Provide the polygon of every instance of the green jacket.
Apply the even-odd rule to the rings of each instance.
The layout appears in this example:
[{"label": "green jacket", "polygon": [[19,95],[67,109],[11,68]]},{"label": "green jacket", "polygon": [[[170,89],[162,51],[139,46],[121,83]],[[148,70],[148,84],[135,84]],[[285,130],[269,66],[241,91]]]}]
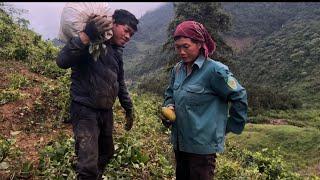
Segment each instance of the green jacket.
[{"label": "green jacket", "polygon": [[248,108],[246,91],[233,76],[228,67],[221,63],[210,59],[205,60],[204,56],[199,56],[193,65],[193,70],[189,76],[186,75],[186,65],[181,61],[171,70],[171,80],[169,85],[165,92],[164,106],[175,105],[176,119],[172,126],[171,133],[171,139],[174,149],[186,152],[200,154],[209,154],[224,151],[224,146],[225,134],[231,132],[239,134],[243,131],[247,118],[247,108]]}]

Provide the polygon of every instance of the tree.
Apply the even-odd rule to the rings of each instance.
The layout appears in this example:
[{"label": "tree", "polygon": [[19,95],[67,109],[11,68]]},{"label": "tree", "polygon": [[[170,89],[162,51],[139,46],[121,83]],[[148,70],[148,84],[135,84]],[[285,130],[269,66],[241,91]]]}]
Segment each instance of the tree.
[{"label": "tree", "polygon": [[15,22],[21,27],[27,29],[30,24],[29,20],[26,19],[21,17],[22,14],[24,14],[28,13],[28,10],[24,9],[17,8],[13,6],[14,5],[8,3],[0,2],[0,10],[1,12],[6,14],[11,17],[14,21]]},{"label": "tree", "polygon": [[232,55],[232,49],[225,43],[219,33],[225,32],[229,30],[231,26],[230,15],[223,11],[221,3],[217,2],[179,2],[174,4],[175,16],[169,25],[168,30],[168,38],[166,43],[164,44],[163,49],[164,53],[169,55],[174,54],[173,56],[169,56],[167,61],[171,66],[177,62],[178,58],[176,54],[170,51],[174,51],[173,43],[174,44],[172,35],[173,35],[176,26],[180,23],[186,20],[193,20],[202,23],[206,28],[213,38],[217,45],[216,52],[212,55],[210,57],[218,60],[228,65],[232,65],[230,59]]}]

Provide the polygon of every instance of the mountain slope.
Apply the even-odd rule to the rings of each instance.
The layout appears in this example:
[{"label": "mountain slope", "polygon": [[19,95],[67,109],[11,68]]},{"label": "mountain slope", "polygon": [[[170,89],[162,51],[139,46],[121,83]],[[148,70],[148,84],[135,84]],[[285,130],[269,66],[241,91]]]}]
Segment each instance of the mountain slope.
[{"label": "mountain slope", "polygon": [[[269,35],[276,31],[280,30],[285,23],[294,17],[300,12],[305,11],[318,5],[318,3],[294,3],[282,2],[278,3],[274,2],[270,3],[257,3],[251,2],[247,3],[227,2],[223,2],[222,6],[226,12],[230,14],[232,19],[232,26],[230,31],[222,34],[229,45],[233,47],[236,52],[242,52],[243,48],[246,49],[256,43],[256,41]],[[125,67],[128,77],[132,78],[136,75],[143,75],[139,72],[146,72],[149,70],[142,71],[138,64],[141,64],[145,56],[144,54],[159,56],[160,51],[160,47],[166,39],[167,33],[167,28],[168,24],[173,17],[173,7],[172,3],[169,3],[156,10],[146,14],[140,19],[139,30],[133,37],[132,41],[127,46],[124,52],[124,59],[126,60]],[[145,59],[143,63],[151,63],[153,60]],[[162,63],[157,62],[157,66]],[[164,62],[161,67],[166,64]]]},{"label": "mountain slope", "polygon": [[[226,2],[221,4],[227,12],[231,15],[233,24],[231,30],[223,35],[230,46],[236,47],[236,53],[232,60],[235,66],[232,70],[247,87],[251,86],[257,86],[266,87],[266,90],[253,92],[254,87],[250,90],[251,97],[267,93],[276,98],[275,93],[279,93],[283,94],[282,99],[291,99],[285,95],[294,96],[292,102],[283,102],[290,104],[288,107],[300,107],[298,100],[302,100],[304,105],[319,101],[318,93],[320,86],[316,77],[319,75],[319,64],[317,59],[319,55],[318,42],[318,36],[319,32],[318,21],[320,3],[291,3],[287,2],[257,3],[252,2],[248,3]],[[158,36],[165,31],[165,23],[169,23],[170,19],[173,14],[173,7],[168,4],[167,7],[154,12],[150,12],[141,18],[141,22],[146,28],[141,28],[141,32],[136,34],[133,39],[133,43],[128,45],[128,50],[125,57],[126,76],[136,81],[145,82],[143,87],[149,90],[161,93],[166,83],[162,78],[168,78],[167,74],[162,69],[167,69],[166,62],[166,57],[171,57],[172,55],[162,51],[161,46],[165,36]],[[162,22],[163,26],[155,26],[156,19]],[[157,79],[157,86],[154,84],[152,79]],[[160,37],[158,41],[149,37]],[[266,100],[270,98],[265,94]],[[148,28],[153,30],[148,31]]]},{"label": "mountain slope", "polygon": [[167,36],[167,29],[170,21],[173,16],[173,3],[168,3],[164,5],[151,12],[149,12],[142,16],[139,20],[138,31],[133,37],[124,50],[124,62],[125,60],[124,68],[126,73],[126,77],[134,78],[138,73],[138,69],[141,63],[144,64],[143,60],[147,56],[153,54],[155,50],[159,48],[164,42]]},{"label": "mountain slope", "polygon": [[249,37],[247,36],[256,37],[263,37],[269,35],[274,32],[280,29],[284,23],[293,17],[297,15],[297,12],[304,11],[314,5],[313,3],[302,3],[280,2],[224,2],[223,5],[224,9],[231,14],[233,21],[233,26],[230,32],[226,33],[226,35],[231,35],[235,37]]},{"label": "mountain slope", "polygon": [[239,73],[243,81],[247,84],[254,84],[279,89],[293,93],[306,102],[316,102],[319,100],[320,80],[317,78],[320,73],[320,58],[320,51],[319,47],[320,43],[320,17],[319,4],[318,7],[310,8],[300,12],[294,17],[282,26],[280,30],[275,32],[263,39],[259,41],[241,57],[239,55],[238,67],[242,67]]}]

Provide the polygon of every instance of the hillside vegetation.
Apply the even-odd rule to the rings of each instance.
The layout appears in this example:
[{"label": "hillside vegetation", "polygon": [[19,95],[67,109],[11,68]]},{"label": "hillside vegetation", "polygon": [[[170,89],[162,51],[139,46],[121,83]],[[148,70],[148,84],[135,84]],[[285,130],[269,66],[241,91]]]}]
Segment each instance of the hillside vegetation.
[{"label": "hillside vegetation", "polygon": [[[163,95],[162,94],[167,86],[170,70],[179,60],[174,50],[173,43],[173,39],[172,35],[175,29],[175,26],[185,20],[195,20],[205,25],[214,38],[214,39],[218,45],[217,51],[212,56],[212,58],[220,59],[230,64],[229,58],[232,52],[230,47],[226,45],[219,33],[226,31],[230,26],[230,20],[228,15],[222,10],[221,3],[210,3],[200,2],[184,3],[181,2],[177,3],[173,3],[174,16],[170,18],[167,15],[163,18],[168,20],[167,36],[163,44],[159,44],[156,48],[146,50],[146,56],[136,63],[132,69],[128,69],[129,77],[138,77],[134,80],[138,81],[136,86],[141,89]],[[206,21],[206,19],[212,19],[212,21]],[[156,79],[158,83],[152,83]],[[125,58],[131,59],[127,55]],[[153,24],[149,25],[153,27]],[[162,31],[163,29],[158,28]]]},{"label": "hillside vegetation", "polygon": [[286,2],[230,2],[223,2],[223,8],[231,15],[233,24],[231,31],[224,34],[226,35],[236,37],[249,37],[247,36],[256,37],[263,37],[267,36],[276,31],[281,29],[284,24],[289,20],[304,13],[309,9],[315,9],[319,7],[319,3],[299,2],[296,3]]},{"label": "hillside vegetation", "polygon": [[248,85],[253,84],[256,86],[267,87],[271,89],[275,92],[291,94],[294,98],[302,101],[305,107],[319,106],[319,95],[320,82],[318,77],[320,72],[319,70],[320,66],[319,60],[320,52],[319,46],[320,40],[319,32],[320,25],[319,21],[320,17],[320,12],[316,5],[313,9],[309,8],[308,11],[301,12],[284,24],[281,29],[258,41],[246,53],[239,55],[238,67],[242,67],[239,73],[243,82]]},{"label": "hillside vegetation", "polygon": [[[276,109],[283,109],[318,106],[319,98],[318,91],[319,83],[316,78],[319,73],[318,62],[317,37],[318,32],[319,3],[292,3],[288,2],[270,3],[237,3],[228,2],[221,3],[225,13],[229,14],[231,22],[230,30],[221,33],[227,44],[233,48],[234,53],[226,63],[233,72],[246,87],[251,95],[249,101],[255,109],[259,108]],[[148,51],[148,57],[140,64],[129,69],[130,74],[135,74],[141,79],[136,79],[141,83],[139,87],[146,90],[157,93],[162,95],[164,88],[167,83],[170,65],[172,62],[176,62],[174,52],[161,51],[159,47],[156,51]],[[157,79],[158,84],[153,83],[152,79]],[[219,57],[218,60],[225,61]]]},{"label": "hillside vegetation", "polygon": [[[255,54],[266,55],[264,58],[270,57],[265,52],[261,53],[267,45],[260,41],[265,38],[269,41],[273,39],[276,34],[282,32],[282,38],[282,42],[290,42],[289,47],[285,47],[288,51],[292,51],[298,48],[291,48],[295,45],[294,41],[288,41],[284,38],[302,38],[299,33],[294,33],[294,31],[290,31],[290,23],[299,26],[307,28],[313,24],[309,21],[308,16],[311,20],[317,17],[317,12],[319,8],[319,3],[291,3],[287,2],[259,3],[250,2],[246,3],[228,2],[221,3],[222,12],[230,16],[230,27],[224,30],[219,33],[227,44],[233,48],[233,55],[229,50],[224,53],[226,57],[219,56],[215,57],[220,61],[225,62],[234,73],[239,76],[240,80],[244,82],[250,81],[250,86],[256,85],[255,78],[252,82],[250,77],[261,76],[259,75],[247,76],[251,72],[246,66],[246,59],[249,59],[251,67],[255,67],[254,71],[261,71],[266,77],[269,73],[264,73],[265,69],[274,67],[267,65],[267,61],[261,64],[261,68],[256,68],[255,63],[257,63],[253,54],[259,49],[260,51]],[[159,26],[157,22],[167,23],[174,19],[185,18],[192,18],[192,13],[201,18],[206,19],[214,19],[209,17],[205,18],[194,8],[189,10],[188,17],[176,17],[173,13],[174,9],[172,4],[168,3],[167,5],[147,14],[141,18],[141,24],[144,24],[150,31],[145,28],[141,29],[142,33],[138,32],[134,38],[134,43],[128,44],[124,59],[129,62],[126,65],[127,77],[135,80],[135,84],[140,83],[139,87],[145,90],[162,94],[164,88],[154,87],[148,86],[153,79],[159,79],[159,86],[164,86],[167,82],[169,70],[177,60],[174,52],[169,50],[172,45],[172,40],[169,42],[174,24],[170,25],[171,30],[161,34],[169,36],[167,39],[157,38],[159,41],[154,40],[146,41],[151,34],[155,34],[156,37],[166,30],[167,26]],[[273,55],[271,61],[276,60],[287,55],[289,57],[293,54],[298,52],[281,52],[283,44],[274,44],[272,50],[270,46],[268,52],[272,54],[273,50],[278,50],[277,56]],[[270,77],[268,83],[279,87],[279,83],[289,81],[283,78],[279,80]],[[298,67],[293,67],[294,71],[304,74],[305,70],[298,70]],[[166,50],[161,47],[168,41],[169,45]],[[273,73],[275,74],[282,70],[281,66]],[[178,5],[183,9],[184,3],[175,3]],[[185,6],[197,6],[197,2],[195,5],[187,3]],[[208,25],[215,29],[220,25]],[[291,102],[291,104],[298,104],[292,106],[300,106],[298,102]],[[208,14],[212,12],[205,9],[201,9]],[[218,38],[217,34],[213,32],[213,37]],[[222,49],[218,49],[217,53],[222,53]],[[309,69],[315,69],[310,63]],[[204,3],[205,7],[209,7],[208,3]],[[293,19],[300,19],[299,23]],[[309,52],[304,51],[307,57]],[[246,70],[241,71],[244,65]],[[162,16],[160,12],[166,12]],[[270,91],[268,90],[262,89],[261,91]],[[223,44],[218,44],[218,48]],[[182,10],[181,13],[187,13]],[[312,37],[309,37],[306,42]],[[297,53],[296,57],[299,58]]]},{"label": "hillside vegetation", "polygon": [[126,47],[124,51],[124,59],[126,62],[124,68],[126,72],[126,77],[130,77],[131,79],[135,79],[145,72],[151,69],[150,65],[157,67],[160,62],[162,67],[164,63],[158,60],[159,57],[155,58],[151,55],[155,54],[160,55],[159,49],[161,49],[161,44],[164,43],[167,37],[167,29],[170,21],[173,15],[173,3],[168,3],[151,12],[148,12],[143,16],[139,19],[138,30],[133,37]]}]

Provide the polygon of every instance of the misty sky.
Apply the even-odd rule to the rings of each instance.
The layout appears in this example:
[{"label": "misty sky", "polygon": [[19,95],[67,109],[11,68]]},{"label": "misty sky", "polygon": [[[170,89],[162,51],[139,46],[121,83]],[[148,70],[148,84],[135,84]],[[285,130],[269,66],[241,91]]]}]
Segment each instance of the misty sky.
[{"label": "misty sky", "polygon": [[[29,28],[42,35],[44,39],[48,39],[48,38],[52,39],[58,36],[58,34],[60,23],[60,18],[62,10],[66,2],[58,2],[60,3],[54,2],[16,2],[14,3],[9,3],[20,9],[28,10],[28,13],[21,16],[31,21],[30,22]],[[149,11],[151,11],[159,7],[165,3],[163,2],[110,2],[109,4],[112,10],[119,9],[125,9],[131,12],[138,18],[139,18],[144,14]]]}]

